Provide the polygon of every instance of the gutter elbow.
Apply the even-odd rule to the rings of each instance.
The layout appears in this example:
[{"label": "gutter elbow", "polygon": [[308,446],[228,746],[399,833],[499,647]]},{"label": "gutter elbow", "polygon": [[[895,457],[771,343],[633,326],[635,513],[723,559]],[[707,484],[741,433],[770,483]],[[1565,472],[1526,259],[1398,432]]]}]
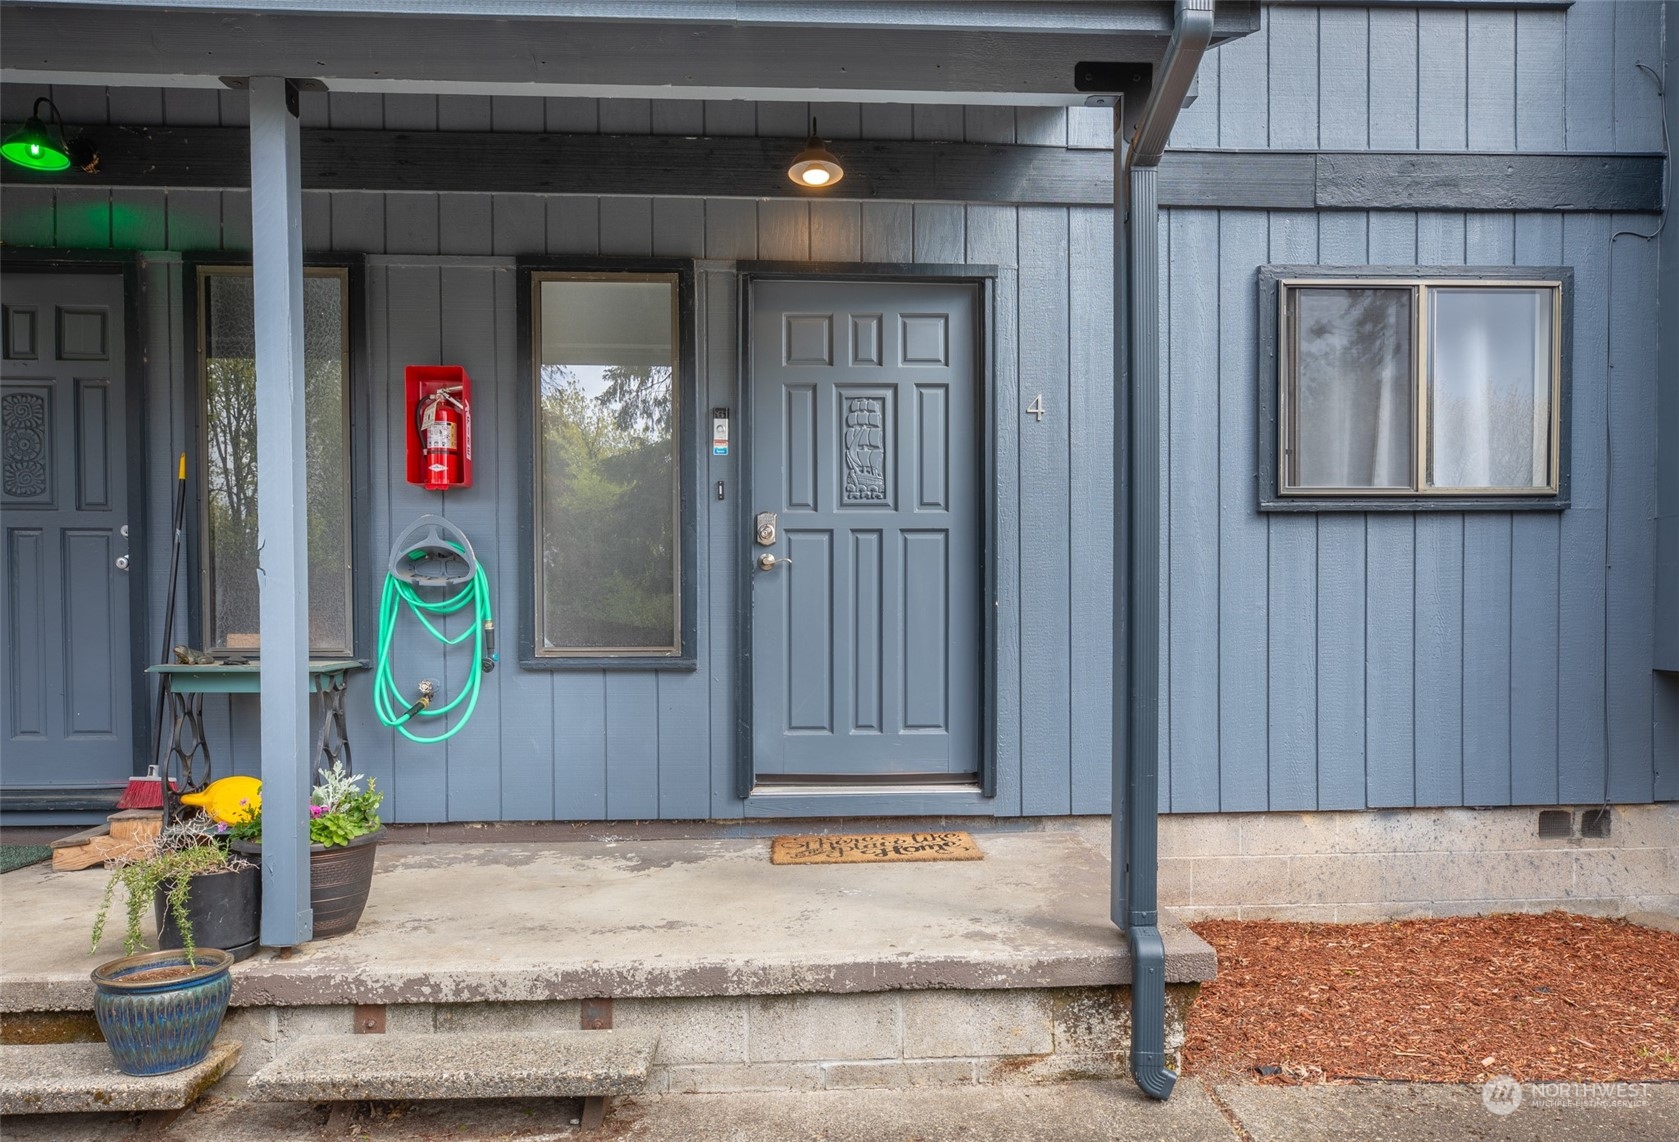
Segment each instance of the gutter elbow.
[{"label": "gutter elbow", "polygon": [[1132,1075],[1140,1089],[1151,1098],[1163,1101],[1170,1096],[1179,1075],[1165,1065],[1165,948],[1158,926],[1130,926],[1127,935],[1132,964],[1131,1039],[1130,1063]]}]

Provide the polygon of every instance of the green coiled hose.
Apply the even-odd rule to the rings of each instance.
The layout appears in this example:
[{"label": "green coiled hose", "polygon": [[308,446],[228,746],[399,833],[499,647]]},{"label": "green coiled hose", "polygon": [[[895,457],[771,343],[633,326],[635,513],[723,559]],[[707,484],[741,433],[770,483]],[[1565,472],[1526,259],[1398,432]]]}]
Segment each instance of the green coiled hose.
[{"label": "green coiled hose", "polygon": [[[478,703],[483,673],[491,668],[495,658],[493,648],[486,654],[485,632],[494,628],[487,576],[481,563],[477,563],[472,578],[457,592],[434,601],[421,597],[416,588],[393,573],[387,573],[381,600],[373,699],[375,711],[381,722],[416,743],[431,744],[445,741],[458,733],[470,719]],[[459,645],[471,635],[474,639],[473,665],[466,686],[449,703],[437,706],[408,702],[393,677],[391,655],[394,633],[404,605],[417,617],[424,628],[445,647]],[[407,724],[416,717],[443,717],[464,704],[466,709],[455,723],[440,734],[425,737],[412,731]],[[432,615],[444,619],[470,606],[474,609],[472,624],[453,637],[445,635],[432,620]]]}]

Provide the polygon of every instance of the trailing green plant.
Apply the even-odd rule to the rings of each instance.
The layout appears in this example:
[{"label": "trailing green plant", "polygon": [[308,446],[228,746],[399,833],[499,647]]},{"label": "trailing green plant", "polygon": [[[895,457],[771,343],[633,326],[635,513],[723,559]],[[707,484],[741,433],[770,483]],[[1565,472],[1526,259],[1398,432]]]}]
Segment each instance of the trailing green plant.
[{"label": "trailing green plant", "polygon": [[[349,774],[342,761],[335,761],[332,769],[322,771],[322,782],[311,789],[309,831],[311,843],[331,847],[346,845],[359,837],[376,831],[382,826],[378,811],[384,795],[376,789],[376,783],[364,775]],[[229,827],[228,836],[240,841],[258,843],[262,840],[262,811],[260,807],[242,821]]]},{"label": "trailing green plant", "polygon": [[107,919],[119,888],[126,894],[123,947],[128,956],[145,946],[142,925],[144,915],[161,888],[168,913],[176,924],[188,962],[196,964],[196,948],[187,906],[192,876],[240,870],[251,863],[227,849],[225,837],[206,817],[194,817],[168,826],[143,854],[116,860],[94,918],[90,950],[97,950],[103,938]]}]

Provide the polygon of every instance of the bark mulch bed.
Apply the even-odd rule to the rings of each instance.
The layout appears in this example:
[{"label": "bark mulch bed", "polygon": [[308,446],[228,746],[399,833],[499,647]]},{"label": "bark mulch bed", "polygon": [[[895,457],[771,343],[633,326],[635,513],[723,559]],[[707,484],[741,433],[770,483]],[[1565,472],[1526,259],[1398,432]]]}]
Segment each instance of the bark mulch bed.
[{"label": "bark mulch bed", "polygon": [[1523,1081],[1679,1081],[1679,935],[1618,921],[1555,912],[1357,924],[1208,920],[1190,926],[1218,951],[1218,974],[1190,1008],[1183,1070],[1206,1078],[1279,1084],[1356,1079],[1475,1083],[1506,1074]]}]

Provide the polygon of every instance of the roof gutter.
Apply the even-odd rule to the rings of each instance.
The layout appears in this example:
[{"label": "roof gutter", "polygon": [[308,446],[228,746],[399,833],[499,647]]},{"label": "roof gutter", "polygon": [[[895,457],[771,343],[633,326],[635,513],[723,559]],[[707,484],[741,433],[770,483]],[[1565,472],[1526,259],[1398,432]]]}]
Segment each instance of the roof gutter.
[{"label": "roof gutter", "polygon": [[1116,559],[1116,609],[1116,682],[1125,692],[1116,694],[1114,852],[1125,854],[1123,877],[1114,877],[1112,919],[1126,930],[1131,962],[1131,1071],[1139,1087],[1153,1099],[1168,1099],[1178,1075],[1165,1065],[1165,953],[1158,916],[1159,676],[1160,624],[1160,406],[1158,168],[1168,138],[1213,33],[1214,0],[1177,0],[1173,32],[1155,86],[1128,146],[1116,148],[1115,208],[1124,225],[1116,225],[1117,364],[1128,399],[1115,408],[1119,437],[1115,536],[1126,541],[1125,557]]}]

